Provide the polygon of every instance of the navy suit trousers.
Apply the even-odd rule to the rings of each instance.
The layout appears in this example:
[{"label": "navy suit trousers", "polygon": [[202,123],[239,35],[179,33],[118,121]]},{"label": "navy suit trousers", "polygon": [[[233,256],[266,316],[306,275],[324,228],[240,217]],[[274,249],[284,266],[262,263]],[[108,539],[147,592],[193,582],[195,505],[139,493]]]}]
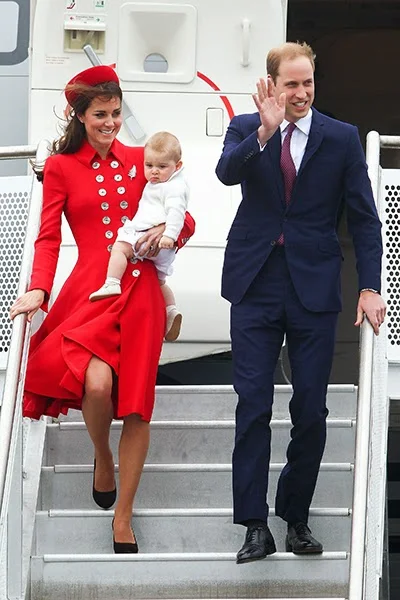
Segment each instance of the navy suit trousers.
[{"label": "navy suit trousers", "polygon": [[275,502],[276,514],[289,523],[308,522],[308,516],[326,440],[326,393],[333,357],[338,312],[310,312],[302,306],[293,287],[286,261],[284,247],[276,247],[240,303],[231,306],[231,331],[235,389],[238,395],[235,443],[233,455],[233,479],[234,523],[243,523],[249,519],[268,520],[267,496],[271,438],[270,422],[272,414],[274,386],[274,373],[285,335],[292,372],[293,393],[289,406],[292,423],[291,436],[287,451],[287,462],[280,475]]}]

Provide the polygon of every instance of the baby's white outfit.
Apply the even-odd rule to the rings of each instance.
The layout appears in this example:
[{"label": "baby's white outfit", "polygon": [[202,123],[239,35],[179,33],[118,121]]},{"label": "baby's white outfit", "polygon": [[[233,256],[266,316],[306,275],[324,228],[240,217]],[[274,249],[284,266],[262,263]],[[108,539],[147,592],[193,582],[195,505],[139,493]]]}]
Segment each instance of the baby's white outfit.
[{"label": "baby's white outfit", "polygon": [[[132,245],[135,257],[142,260],[147,257],[139,257],[135,249],[135,244],[145,231],[161,223],[166,223],[166,228],[163,235],[170,237],[176,241],[182,229],[189,197],[189,188],[183,173],[183,167],[178,170],[165,182],[155,183],[148,182],[145,187],[139,203],[137,212],[132,220],[126,220],[123,226],[119,228],[116,240],[126,242]],[[175,258],[176,248],[171,249],[161,249],[158,255],[148,259],[153,261],[156,267],[159,279],[164,281],[166,277],[172,274],[172,264]]]}]

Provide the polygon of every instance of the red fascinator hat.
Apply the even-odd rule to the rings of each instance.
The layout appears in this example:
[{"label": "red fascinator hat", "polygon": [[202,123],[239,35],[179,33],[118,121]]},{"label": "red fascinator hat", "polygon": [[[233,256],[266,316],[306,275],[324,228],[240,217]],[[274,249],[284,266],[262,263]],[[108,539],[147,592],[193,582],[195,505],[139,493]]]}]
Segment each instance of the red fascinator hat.
[{"label": "red fascinator hat", "polygon": [[111,81],[119,85],[119,79],[115,71],[112,67],[104,65],[97,65],[89,68],[75,75],[68,83],[65,90],[65,95],[67,100],[70,105],[74,102],[78,94],[74,89],[67,89],[71,86],[80,84],[93,87],[99,84]]}]

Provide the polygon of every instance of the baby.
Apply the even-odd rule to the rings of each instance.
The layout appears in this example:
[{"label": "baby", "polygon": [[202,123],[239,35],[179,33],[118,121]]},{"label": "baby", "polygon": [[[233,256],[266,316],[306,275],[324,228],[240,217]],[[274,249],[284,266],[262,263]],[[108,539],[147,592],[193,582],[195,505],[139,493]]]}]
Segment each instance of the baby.
[{"label": "baby", "polygon": [[155,264],[166,306],[167,316],[165,339],[173,342],[179,335],[183,315],[177,310],[173,292],[166,284],[166,276],[172,275],[172,264],[175,258],[175,243],[183,226],[189,195],[189,189],[183,174],[180,143],[175,136],[167,132],[160,132],[153,135],[147,142],[144,149],[144,173],[147,181],[134,218],[126,221],[118,231],[117,239],[113,246],[107,271],[106,281],[100,289],[92,293],[89,298],[92,302],[112,296],[121,294],[121,279],[126,269],[128,260],[135,257],[140,259],[134,246],[145,230],[165,222],[165,230],[158,244],[160,250],[158,255],[150,258]]}]

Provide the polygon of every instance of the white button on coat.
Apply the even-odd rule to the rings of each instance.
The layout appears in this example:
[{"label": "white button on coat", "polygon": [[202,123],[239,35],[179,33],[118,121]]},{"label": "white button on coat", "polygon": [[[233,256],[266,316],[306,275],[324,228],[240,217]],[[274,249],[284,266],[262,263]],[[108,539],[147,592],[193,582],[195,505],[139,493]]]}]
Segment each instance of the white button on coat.
[{"label": "white button on coat", "polygon": [[111,222],[111,218],[107,216],[105,217],[103,217],[102,222],[105,224],[109,224]]},{"label": "white button on coat", "polygon": [[108,193],[107,192],[104,188],[100,188],[98,192],[100,196],[104,196]]},{"label": "white button on coat", "polygon": [[111,239],[113,236],[113,232],[109,230],[108,229],[105,233],[105,235],[107,239]]},{"label": "white button on coat", "polygon": [[128,202],[126,201],[121,201],[120,206],[123,210],[124,209],[128,208]]},{"label": "white button on coat", "polygon": [[117,174],[114,176],[114,180],[118,182],[121,181],[122,181],[122,176],[121,174]]},{"label": "white button on coat", "polygon": [[95,169],[101,168],[100,167],[100,163],[98,162],[93,162],[92,164],[92,168]]},{"label": "white button on coat", "polygon": [[103,202],[101,205],[102,210],[108,210],[109,208],[109,204],[107,202]]},{"label": "white button on coat", "polygon": [[111,168],[113,168],[114,169],[119,167],[119,163],[116,161],[112,161],[110,164]]},{"label": "white button on coat", "polygon": [[96,176],[96,181],[100,183],[104,181],[104,176],[100,174]]},{"label": "white button on coat", "polygon": [[137,277],[140,275],[140,271],[137,269],[136,269],[132,271],[132,276]]},{"label": "white button on coat", "polygon": [[124,194],[126,190],[125,191],[125,187],[121,186],[117,188],[118,195],[119,194]]}]

